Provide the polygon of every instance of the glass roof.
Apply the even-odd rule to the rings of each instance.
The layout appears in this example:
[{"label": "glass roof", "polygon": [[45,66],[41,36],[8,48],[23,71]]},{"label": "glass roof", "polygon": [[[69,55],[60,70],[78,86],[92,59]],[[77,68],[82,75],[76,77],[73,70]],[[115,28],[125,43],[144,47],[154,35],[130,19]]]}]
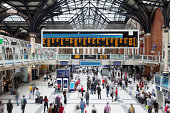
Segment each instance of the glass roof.
[{"label": "glass roof", "polygon": [[[114,21],[125,21],[125,16],[120,16],[122,15],[117,14],[119,5],[115,4],[114,1],[114,0],[77,0],[70,0],[65,4],[61,6],[61,7],[63,14],[58,16],[53,17],[53,20],[56,21],[69,21],[71,25],[72,24],[75,29],[77,28],[77,29],[81,28],[81,29],[89,27],[87,28],[90,28],[101,29],[106,27],[109,22]],[[53,21],[50,19],[46,20],[49,21]]]},{"label": "glass roof", "polygon": [[5,21],[12,22],[24,22],[25,21],[24,18],[20,17],[22,16],[15,15],[11,15],[13,16],[9,16],[3,20],[3,21],[7,22]]}]

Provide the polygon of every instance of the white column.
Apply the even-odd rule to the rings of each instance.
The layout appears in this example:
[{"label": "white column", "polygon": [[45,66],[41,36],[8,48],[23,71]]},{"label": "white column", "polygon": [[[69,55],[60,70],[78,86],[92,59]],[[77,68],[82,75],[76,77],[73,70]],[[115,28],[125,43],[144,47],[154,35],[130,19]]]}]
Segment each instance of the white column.
[{"label": "white column", "polygon": [[34,33],[30,33],[30,37],[31,49],[31,53],[35,53],[35,39],[36,35]]},{"label": "white column", "polygon": [[79,54],[79,48],[77,48],[77,54]]},{"label": "white column", "polygon": [[90,48],[87,49],[87,54],[90,54]]},{"label": "white column", "polygon": [[83,48],[83,54],[86,54],[86,50],[87,49]]},{"label": "white column", "polygon": [[102,53],[103,55],[105,51],[104,50],[106,49],[102,48]]},{"label": "white column", "polygon": [[165,51],[164,61],[164,72],[166,73],[170,72],[168,70],[168,36],[169,36],[168,32],[168,28],[164,28],[163,31],[164,47],[164,53]]},{"label": "white column", "polygon": [[75,48],[73,48],[73,54],[75,54]]},{"label": "white column", "polygon": [[101,48],[98,48],[98,53],[101,53]]},{"label": "white column", "polygon": [[94,48],[92,48],[92,54],[94,54]]}]

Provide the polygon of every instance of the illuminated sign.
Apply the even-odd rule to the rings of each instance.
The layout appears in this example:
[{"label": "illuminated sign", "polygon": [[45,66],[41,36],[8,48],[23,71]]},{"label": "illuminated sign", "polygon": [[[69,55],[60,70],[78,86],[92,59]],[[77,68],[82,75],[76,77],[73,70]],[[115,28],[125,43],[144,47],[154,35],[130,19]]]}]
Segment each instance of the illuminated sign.
[{"label": "illuminated sign", "polygon": [[83,55],[71,55],[71,59],[83,59]]},{"label": "illuminated sign", "polygon": [[98,59],[110,59],[110,55],[98,55]]},{"label": "illuminated sign", "polygon": [[115,47],[119,48],[130,47],[137,47],[139,46],[138,42],[139,38],[139,31],[135,30],[42,30],[42,35],[41,33],[42,41],[42,47],[61,47],[59,48],[68,47],[108,47]]},{"label": "illuminated sign", "polygon": [[85,59],[96,59],[96,55],[85,55],[85,57],[84,55]]}]

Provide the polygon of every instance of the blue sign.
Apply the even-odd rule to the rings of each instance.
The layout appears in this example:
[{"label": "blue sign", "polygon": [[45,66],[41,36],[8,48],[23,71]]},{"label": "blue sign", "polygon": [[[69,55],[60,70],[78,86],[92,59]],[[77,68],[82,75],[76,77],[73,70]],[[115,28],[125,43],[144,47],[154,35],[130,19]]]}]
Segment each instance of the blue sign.
[{"label": "blue sign", "polygon": [[122,64],[120,63],[122,62],[116,61],[112,63],[114,64],[112,65],[118,66]]},{"label": "blue sign", "polygon": [[57,72],[57,78],[62,78],[69,77],[69,70],[62,70],[58,69]]},{"label": "blue sign", "polygon": [[74,82],[70,82],[70,89],[74,89],[74,85],[75,83]]},{"label": "blue sign", "polygon": [[66,61],[62,61],[61,60],[60,65],[68,65],[68,62]]},{"label": "blue sign", "polygon": [[80,62],[80,66],[101,66],[101,62]]},{"label": "blue sign", "polygon": [[32,45],[30,44],[28,44],[28,48],[31,48]]},{"label": "blue sign", "polygon": [[68,80],[63,80],[63,88],[68,88]]}]

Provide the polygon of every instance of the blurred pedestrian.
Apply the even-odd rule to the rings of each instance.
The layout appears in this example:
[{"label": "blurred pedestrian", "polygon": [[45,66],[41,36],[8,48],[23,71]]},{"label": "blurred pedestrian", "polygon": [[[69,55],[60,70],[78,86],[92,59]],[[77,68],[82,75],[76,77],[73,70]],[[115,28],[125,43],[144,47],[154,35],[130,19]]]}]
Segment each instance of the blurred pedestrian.
[{"label": "blurred pedestrian", "polygon": [[104,109],[104,113],[110,113],[111,109],[111,106],[110,108],[108,101],[107,104]]},{"label": "blurred pedestrian", "polygon": [[22,113],[24,113],[26,104],[27,104],[27,100],[25,99],[25,95],[23,95],[23,98],[21,100],[21,107]]},{"label": "blurred pedestrian", "polygon": [[93,105],[92,112],[93,113],[97,113],[97,111],[95,107],[95,105]]},{"label": "blurred pedestrian", "polygon": [[44,102],[44,113],[45,113],[45,112],[46,106],[48,111],[48,100],[46,95],[43,100]]},{"label": "blurred pedestrian", "polygon": [[66,88],[63,92],[64,100],[64,104],[68,103],[67,102],[66,91]]},{"label": "blurred pedestrian", "polygon": [[81,111],[78,105],[76,107],[75,113],[81,113]]},{"label": "blurred pedestrian", "polygon": [[48,109],[48,113],[52,113],[52,112],[53,106],[52,108],[53,104],[51,103],[50,102],[50,107]]},{"label": "blurred pedestrian", "polygon": [[33,88],[32,84],[30,84],[29,89],[29,99],[30,99],[32,94]]},{"label": "blurred pedestrian", "polygon": [[59,112],[60,113],[65,113],[64,108],[62,105],[62,103],[60,103]]},{"label": "blurred pedestrian", "polygon": [[81,98],[80,105],[81,113],[84,113],[84,110],[86,106],[85,101],[84,103],[83,98]]},{"label": "blurred pedestrian", "polygon": [[15,98],[17,106],[19,106],[18,98],[19,100],[19,94],[17,90],[16,89]]},{"label": "blurred pedestrian", "polygon": [[101,99],[101,90],[100,85],[98,85],[97,90],[98,95],[98,99]]},{"label": "blurred pedestrian", "polygon": [[130,104],[130,106],[128,112],[129,113],[135,113],[135,107],[134,109],[133,104]]},{"label": "blurred pedestrian", "polygon": [[4,111],[4,106],[1,100],[0,103],[0,113],[3,113]]},{"label": "blurred pedestrian", "polygon": [[36,89],[36,85],[37,84],[33,83],[33,97]]},{"label": "blurred pedestrian", "polygon": [[119,100],[118,99],[118,90],[116,86],[115,95],[115,101]]},{"label": "blurred pedestrian", "polygon": [[12,113],[13,106],[11,102],[11,100],[9,100],[7,104],[7,109],[8,113]]},{"label": "blurred pedestrian", "polygon": [[90,94],[89,96],[89,92],[88,89],[85,95],[86,101],[86,105],[89,106],[89,100]]}]

